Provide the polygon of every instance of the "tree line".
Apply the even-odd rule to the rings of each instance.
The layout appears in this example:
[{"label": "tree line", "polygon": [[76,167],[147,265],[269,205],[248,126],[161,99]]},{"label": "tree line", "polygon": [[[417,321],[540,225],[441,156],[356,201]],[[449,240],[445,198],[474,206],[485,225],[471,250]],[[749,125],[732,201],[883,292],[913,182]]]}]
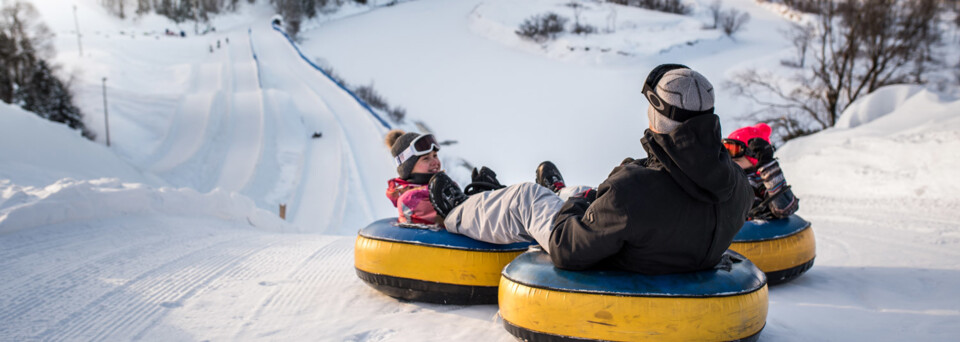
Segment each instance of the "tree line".
[{"label": "tree line", "polygon": [[52,44],[53,34],[48,27],[39,20],[39,14],[31,4],[17,0],[13,2],[4,2],[0,12],[0,100],[8,104],[13,104],[49,120],[66,124],[70,127],[81,131],[82,135],[92,141],[96,134],[86,128],[82,120],[83,114],[73,103],[73,95],[69,87],[70,83],[62,81],[57,75],[58,67],[46,61],[54,55],[54,49]]}]

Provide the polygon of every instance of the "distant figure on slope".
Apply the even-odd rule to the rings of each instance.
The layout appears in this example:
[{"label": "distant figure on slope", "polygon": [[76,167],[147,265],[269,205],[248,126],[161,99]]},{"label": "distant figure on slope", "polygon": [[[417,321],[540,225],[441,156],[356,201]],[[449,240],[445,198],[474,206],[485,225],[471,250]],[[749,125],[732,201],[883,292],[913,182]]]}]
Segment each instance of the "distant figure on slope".
[{"label": "distant figure on slope", "polygon": [[[442,226],[444,221],[437,216],[437,212],[431,202],[428,183],[434,175],[442,171],[442,164],[438,156],[439,146],[433,134],[421,134],[394,129],[388,132],[385,138],[386,145],[391,148],[391,153],[397,165],[398,177],[388,181],[386,195],[398,210],[398,219],[400,223]],[[554,195],[568,197],[575,193],[590,189],[587,187],[566,187],[559,172],[551,162],[543,162],[537,170],[537,182],[550,189]],[[486,191],[504,188],[496,178],[496,173],[486,166],[472,171],[472,183],[465,188],[466,194],[475,194]],[[444,175],[444,179],[450,182],[444,186],[455,188],[455,194],[465,196],[454,182]]]},{"label": "distant figure on slope", "polygon": [[445,174],[437,173],[429,183],[432,201],[447,230],[479,240],[495,243],[537,241],[558,268],[578,270],[596,267],[611,268],[650,274],[689,272],[710,269],[717,264],[746,219],[753,197],[749,182],[721,145],[719,117],[714,114],[714,88],[704,76],[682,65],[666,64],[652,70],[645,81],[643,92],[650,104],[647,109],[649,125],[641,141],[649,157],[639,160],[627,159],[594,191],[588,191],[563,201],[550,190],[530,182],[467,196],[459,191]]},{"label": "distant figure on slope", "polygon": [[774,148],[768,140],[772,129],[764,122],[759,124],[738,129],[731,133],[723,142],[724,146],[733,160],[744,170],[754,190],[755,197],[753,207],[748,215],[748,219],[757,219],[768,220],[788,217],[797,211],[799,201],[794,195],[786,182],[777,160],[774,156]]}]

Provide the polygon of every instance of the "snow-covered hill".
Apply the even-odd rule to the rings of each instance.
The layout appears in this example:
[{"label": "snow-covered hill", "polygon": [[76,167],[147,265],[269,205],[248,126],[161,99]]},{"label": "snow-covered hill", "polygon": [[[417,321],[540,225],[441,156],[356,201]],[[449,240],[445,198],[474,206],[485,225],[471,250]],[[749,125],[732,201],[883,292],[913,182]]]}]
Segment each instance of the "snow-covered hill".
[{"label": "snow-covered hill", "polygon": [[[242,7],[241,13],[216,18],[216,34],[178,38],[162,36],[163,28],[181,29],[157,16],[122,22],[105,14],[95,0],[76,0],[84,42],[84,56],[77,52],[70,7],[35,1],[57,34],[58,62],[77,72],[78,100],[94,130],[102,126],[102,77],[107,77],[112,147],[82,139],[78,133],[7,105],[0,105],[0,335],[0,340],[160,340],[513,341],[496,317],[497,306],[449,306],[399,302],[364,285],[353,272],[353,234],[366,223],[394,212],[383,194],[386,180],[396,172],[382,143],[384,128],[339,88],[303,62],[284,37],[269,27],[270,9],[264,4]],[[702,38],[703,32],[685,31],[679,41],[698,40],[660,53],[638,48],[635,56],[606,60],[580,54],[559,57],[536,47],[520,46],[478,29],[478,21],[505,27],[528,13],[553,8],[554,2],[508,14],[509,1],[418,0],[339,19],[305,23],[303,50],[308,57],[323,57],[352,83],[375,82],[376,88],[445,138],[460,141],[440,152],[494,167],[506,182],[530,181],[540,160],[556,160],[569,182],[597,184],[622,157],[640,155],[639,138],[646,121],[639,93],[641,80],[655,63],[677,60],[700,69],[718,85],[731,67],[777,60],[783,44],[775,29],[787,24],[781,16],[747,0],[726,2],[751,13],[755,19],[737,40]],[[800,215],[813,223],[818,248],[816,265],[800,279],[770,289],[770,310],[761,341],[956,340],[960,334],[960,184],[954,175],[960,159],[960,101],[917,88],[892,86],[862,100],[844,114],[838,127],[785,144],[777,153],[789,182],[801,199]],[[722,111],[726,131],[731,130],[738,103],[718,88],[719,103],[733,103],[731,111]],[[276,217],[278,203],[288,203],[288,221]],[[672,16],[656,14],[650,25],[662,25]],[[656,31],[636,18],[638,32]]]}]

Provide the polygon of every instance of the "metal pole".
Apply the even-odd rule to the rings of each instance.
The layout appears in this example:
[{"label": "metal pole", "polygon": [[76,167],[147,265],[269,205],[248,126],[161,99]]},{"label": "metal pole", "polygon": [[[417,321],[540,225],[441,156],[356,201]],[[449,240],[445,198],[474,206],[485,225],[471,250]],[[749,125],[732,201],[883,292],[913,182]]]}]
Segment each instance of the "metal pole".
[{"label": "metal pole", "polygon": [[103,88],[104,110],[105,121],[106,133],[106,144],[108,148],[110,145],[109,121],[108,118],[107,99],[106,88],[106,84],[107,78],[103,77]]},{"label": "metal pole", "polygon": [[199,23],[198,15],[199,11],[199,0],[194,0],[194,6],[193,13],[195,24],[195,35],[199,35],[199,27],[198,29]]},{"label": "metal pole", "polygon": [[82,57],[82,50],[81,37],[77,16],[77,6],[73,5],[74,14],[76,31],[77,35],[78,43],[78,47],[80,56]]}]

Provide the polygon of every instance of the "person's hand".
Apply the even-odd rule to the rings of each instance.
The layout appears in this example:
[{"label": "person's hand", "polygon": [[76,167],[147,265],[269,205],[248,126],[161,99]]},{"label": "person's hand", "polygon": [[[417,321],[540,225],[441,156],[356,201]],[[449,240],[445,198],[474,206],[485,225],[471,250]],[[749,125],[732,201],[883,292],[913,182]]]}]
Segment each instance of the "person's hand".
[{"label": "person's hand", "polygon": [[774,152],[775,150],[773,146],[762,138],[754,138],[749,140],[748,144],[748,148],[755,159],[756,158],[758,161],[758,165],[764,165],[774,160]]},{"label": "person's hand", "polygon": [[464,193],[468,195],[471,195],[485,191],[500,189],[506,187],[499,183],[496,177],[496,173],[492,170],[484,166],[479,169],[474,168],[471,176],[472,182],[465,188]]},{"label": "person's hand", "polygon": [[597,195],[597,190],[592,188],[576,194],[575,193],[574,197],[586,199],[588,203],[591,203],[596,199]]},{"label": "person's hand", "polygon": [[474,182],[479,182],[491,184],[495,189],[503,188],[504,186],[498,181],[496,173],[492,170],[484,166],[479,169],[474,168],[472,172],[471,179]]}]

